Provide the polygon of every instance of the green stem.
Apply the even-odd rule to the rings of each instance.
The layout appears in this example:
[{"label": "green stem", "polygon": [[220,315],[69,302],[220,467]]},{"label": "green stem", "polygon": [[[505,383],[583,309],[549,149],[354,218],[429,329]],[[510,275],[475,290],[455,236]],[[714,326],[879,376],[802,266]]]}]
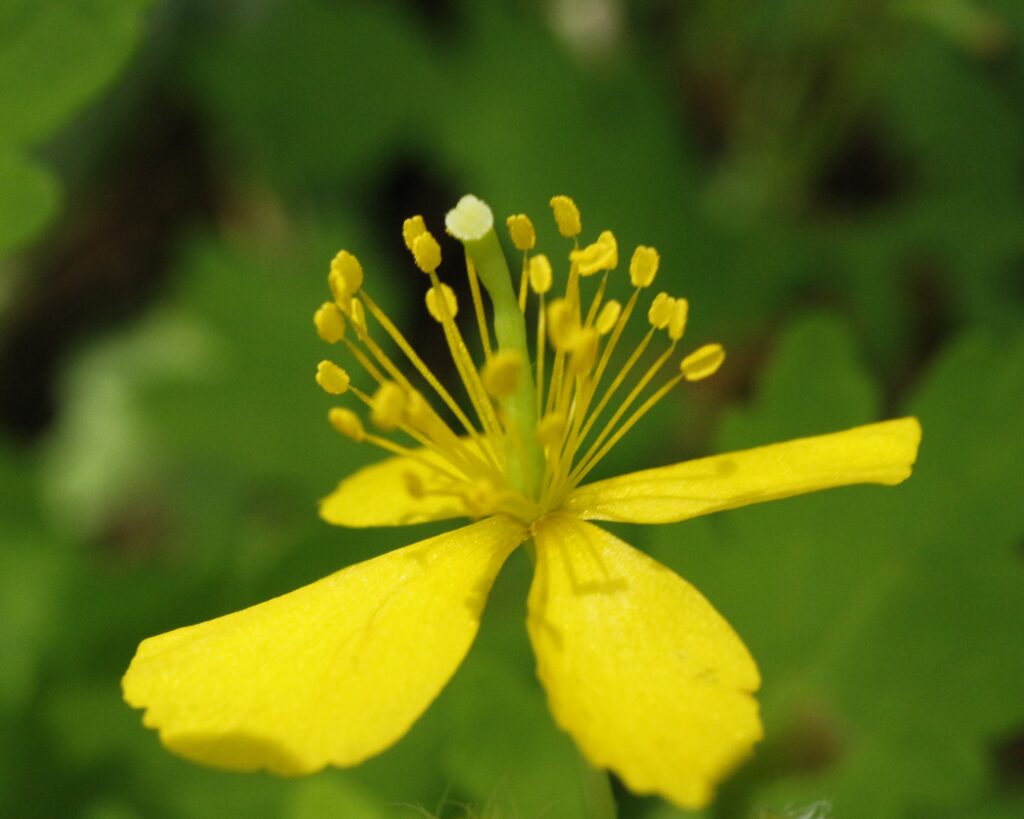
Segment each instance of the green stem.
[{"label": "green stem", "polygon": [[597,769],[591,766],[581,757],[580,766],[584,794],[585,810],[585,816],[589,819],[617,819],[617,810],[609,776],[605,771]]},{"label": "green stem", "polygon": [[479,239],[462,242],[475,267],[478,275],[491,300],[494,311],[494,328],[498,349],[518,351],[522,356],[524,365],[522,375],[515,391],[507,400],[504,407],[510,425],[514,427],[520,445],[509,452],[510,474],[515,486],[530,497],[534,497],[542,473],[543,454],[536,440],[536,400],[524,316],[520,309],[512,284],[512,277],[496,233],[492,228]]}]

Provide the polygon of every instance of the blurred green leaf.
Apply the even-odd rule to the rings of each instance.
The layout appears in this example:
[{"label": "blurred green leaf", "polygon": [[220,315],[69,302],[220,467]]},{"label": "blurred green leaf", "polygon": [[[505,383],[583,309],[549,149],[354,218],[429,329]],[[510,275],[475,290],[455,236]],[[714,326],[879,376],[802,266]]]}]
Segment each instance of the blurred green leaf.
[{"label": "blurred green leaf", "polygon": [[942,809],[925,811],[916,811],[910,814],[910,819],[1017,819],[1024,810],[1024,794],[1018,788],[1017,792],[1006,792],[980,800],[978,804],[960,806],[952,810]]},{"label": "blurred green leaf", "polygon": [[43,141],[108,84],[126,62],[142,34],[143,14],[150,0],[6,0],[0,16],[0,150],[0,256],[11,251],[35,236],[54,212],[58,201],[58,185],[49,172],[29,158],[26,152]]},{"label": "blurred green leaf", "polygon": [[120,69],[136,45],[141,32],[143,11],[151,4],[148,0],[9,0],[0,16],[3,47],[0,52],[0,87],[4,88],[0,133],[0,143],[8,145],[31,145],[64,123],[69,116],[98,92]]},{"label": "blurred green leaf", "polygon": [[43,661],[60,620],[66,586],[69,581],[72,567],[63,543],[47,526],[39,510],[35,465],[29,457],[7,450],[0,440],[0,495],[4,500],[5,513],[0,517],[0,557],[2,564],[0,575],[0,655],[4,658],[0,666],[0,724],[6,721],[27,705],[35,691]]},{"label": "blurred green leaf", "polygon": [[509,566],[504,570],[521,576],[515,586],[521,594],[516,602],[499,597],[489,601],[489,609],[500,606],[501,612],[491,611],[479,642],[450,685],[441,704],[452,723],[455,738],[445,748],[445,763],[459,789],[471,797],[480,814],[506,817],[551,815],[566,819],[586,817],[582,786],[582,762],[568,737],[556,729],[546,705],[543,689],[531,673],[532,658],[524,662],[520,651],[502,651],[509,644],[518,647],[525,643],[525,566]]},{"label": "blurred green leaf", "polygon": [[209,332],[179,314],[167,310],[101,340],[83,351],[66,373],[62,387],[63,412],[59,424],[46,441],[43,466],[45,490],[54,518],[84,539],[98,534],[128,497],[134,496],[147,482],[151,482],[161,461],[160,434],[147,416],[144,400],[147,390],[171,387],[182,390],[208,373],[208,361],[215,358],[218,350]]},{"label": "blurred green leaf", "polygon": [[898,136],[912,152],[914,168],[923,176],[919,183],[936,192],[980,190],[992,199],[1004,199],[1015,194],[1012,175],[1007,176],[1006,169],[1018,167],[1024,152],[1024,112],[1019,104],[1009,104],[998,85],[989,80],[980,61],[971,62],[947,43],[937,38],[917,37],[908,40],[906,47],[887,56],[885,81],[880,88],[885,114]]},{"label": "blurred green leaf", "polygon": [[3,570],[0,574],[0,648],[4,661],[0,666],[0,714],[5,714],[25,705],[35,688],[40,664],[62,611],[62,589],[67,580],[67,568],[61,554],[46,537],[38,532],[21,530],[0,524],[0,541],[4,543]]},{"label": "blurred green leaf", "polygon": [[0,200],[0,255],[19,246],[38,233],[55,212],[58,204],[59,194],[57,183],[47,171],[20,155],[12,152],[4,153],[4,146],[0,143],[0,191],[4,192]]},{"label": "blurred green leaf", "polygon": [[205,463],[243,468],[251,475],[288,479],[308,494],[311,509],[316,498],[327,493],[358,459],[372,454],[343,444],[324,419],[332,401],[317,388],[312,377],[318,361],[337,352],[317,337],[312,324],[312,313],[329,295],[325,278],[328,263],[343,241],[356,241],[359,232],[339,221],[329,229],[313,228],[303,236],[266,248],[244,237],[232,242],[202,241],[193,245],[184,264],[184,277],[172,304],[182,319],[205,333],[206,352],[193,358],[193,374],[186,381],[153,383],[144,396],[143,410],[151,423],[164,431],[163,449]]},{"label": "blurred green leaf", "polygon": [[121,804],[115,801],[102,801],[88,807],[82,815],[83,819],[141,819],[141,814],[128,805]]},{"label": "blurred green leaf", "polygon": [[[767,740],[757,759],[721,797],[716,815],[729,816],[741,805],[807,804],[823,798],[835,804],[836,815],[888,818],[974,800],[989,783],[988,743],[1024,722],[1024,661],[1015,649],[1024,612],[1023,570],[1017,550],[1024,533],[1024,515],[1017,500],[1024,489],[1018,407],[1024,399],[1024,336],[1001,339],[975,334],[950,347],[909,404],[925,428],[920,460],[910,481],[898,488],[859,487],[741,510],[658,532],[656,554],[698,585],[733,623],[762,665]],[[734,413],[724,426],[717,450],[743,447],[870,421],[879,415],[879,399],[843,327],[819,318],[796,324],[781,341],[752,406]]]},{"label": "blurred green leaf", "polygon": [[290,801],[282,815],[282,819],[322,819],[356,817],[360,819],[384,819],[395,814],[379,804],[369,795],[353,784],[342,775],[328,775],[319,776],[303,781],[293,790]]},{"label": "blurred green leaf", "polygon": [[298,186],[327,191],[333,185],[349,185],[409,143],[411,136],[422,132],[423,114],[443,91],[437,79],[431,45],[410,16],[397,13],[393,4],[344,4],[307,0],[303,2],[266,4],[259,14],[249,15],[223,38],[211,43],[196,71],[197,84],[215,123],[242,152],[238,158],[252,173],[269,176],[282,190],[292,192]]},{"label": "blurred green leaf", "polygon": [[[63,764],[72,772],[126,765],[131,779],[114,789],[171,816],[277,815],[301,783],[264,777],[247,777],[203,769],[169,756],[120,697],[117,682],[139,640],[152,634],[231,611],[284,592],[366,557],[417,540],[417,531],[350,532],[329,527],[317,518],[315,501],[356,465],[376,454],[348,445],[332,432],[324,417],[333,400],[318,389],[312,378],[318,359],[338,353],[316,337],[310,317],[327,295],[326,264],[343,240],[356,247],[360,239],[339,215],[331,228],[298,225],[303,236],[238,234],[229,239],[201,238],[183,255],[185,274],[178,289],[155,314],[94,344],[69,365],[62,387],[65,411],[47,447],[43,471],[50,506],[68,532],[89,546],[91,560],[61,603],[62,610],[82,613],[60,621],[48,652],[56,679],[47,700],[47,724]],[[421,762],[435,752],[441,725],[418,725],[399,749],[360,767],[353,782],[382,801],[434,804],[444,784],[438,771]],[[390,289],[378,282],[381,304],[391,302]],[[171,790],[158,784],[169,777],[183,786]],[[54,804],[69,797],[58,789]]]},{"label": "blurred green leaf", "polygon": [[[499,216],[524,210],[535,219],[545,251],[556,255],[562,245],[547,214],[547,200],[556,193],[571,193],[581,205],[586,237],[608,226],[615,230],[626,256],[637,243],[657,244],[663,255],[661,286],[686,292],[695,306],[693,326],[743,326],[765,314],[800,274],[800,260],[807,255],[807,237],[778,225],[723,224],[703,211],[697,158],[673,114],[672,89],[643,50],[627,42],[596,71],[588,71],[550,29],[543,16],[508,4],[458,3],[450,26],[429,26],[385,4],[338,7],[319,0],[276,4],[249,16],[204,51],[193,76],[215,128],[224,134],[236,169],[270,181],[305,207],[308,201],[392,183],[407,162],[420,162],[419,174],[451,186],[453,197],[470,188],[485,198]],[[375,208],[372,197],[358,206]]]},{"label": "blurred green leaf", "polygon": [[[311,381],[316,362],[337,352],[315,339],[309,317],[325,296],[326,262],[342,244],[361,254],[371,290],[406,330],[402,309],[420,299],[417,274],[384,254],[402,252],[397,225],[375,220],[431,189],[479,192],[499,214],[528,211],[553,262],[565,251],[546,213],[549,196],[566,191],[582,205],[585,239],[610,226],[626,260],[635,243],[654,243],[663,254],[658,286],[692,301],[692,338],[726,342],[733,374],[664,403],[603,466],[635,468],[694,431],[690,452],[703,440],[709,405],[744,388],[769,331],[806,303],[823,304],[854,323],[858,341],[832,317],[801,320],[778,339],[752,404],[728,415],[717,442],[722,450],[823,432],[895,413],[861,354],[893,384],[912,382],[926,433],[919,468],[905,487],[856,487],[662,528],[624,532],[696,583],[734,623],[762,664],[768,740],[701,815],[625,795],[621,819],[801,817],[821,799],[835,803],[835,819],[1000,819],[1021,814],[1021,797],[993,773],[991,744],[1021,730],[1024,672],[1012,624],[1021,621],[1021,301],[1024,60],[1014,45],[1024,32],[1024,3],[1000,0],[862,6],[813,0],[760,3],[626,4],[586,52],[572,46],[542,5],[515,2],[424,4],[261,0],[228,4],[164,3],[129,92],[108,104],[127,132],[152,115],[184,118],[209,156],[218,216],[175,245],[174,276],[152,311],[74,356],[61,383],[57,428],[38,454],[0,451],[0,726],[0,813],[21,817],[86,816],[90,819],[436,815],[450,819],[581,815],[576,752],[548,716],[522,620],[530,567],[517,555],[494,586],[479,641],[456,678],[400,744],[356,769],[293,782],[207,770],[171,757],[120,698],[117,681],[140,638],[243,607],[424,535],[424,530],[347,532],[318,521],[315,500],[375,452],[340,441],[323,419],[332,402]],[[0,12],[0,256],[32,240],[59,206],[60,188],[46,161],[101,179],[121,145],[86,145],[65,125],[124,68],[146,25],[145,0],[7,0]],[[925,379],[918,368],[944,339],[969,325],[986,328],[950,346]],[[34,309],[11,288],[13,310]]]}]

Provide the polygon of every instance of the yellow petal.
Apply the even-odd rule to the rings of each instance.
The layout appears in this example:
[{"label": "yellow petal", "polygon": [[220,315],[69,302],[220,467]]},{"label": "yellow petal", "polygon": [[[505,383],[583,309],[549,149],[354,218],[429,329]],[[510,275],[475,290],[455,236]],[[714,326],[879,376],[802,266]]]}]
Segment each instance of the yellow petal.
[{"label": "yellow petal", "polygon": [[[340,482],[334,491],[321,500],[319,511],[322,518],[328,523],[350,527],[393,526],[470,516],[461,496],[434,493],[445,485],[445,478],[418,459],[408,457],[392,457],[361,469]],[[426,450],[420,450],[419,454],[427,461],[439,464],[444,463],[439,457]]]},{"label": "yellow petal", "polygon": [[745,756],[762,735],[757,703],[750,694],[760,685],[757,667],[730,626],[693,587],[665,567],[605,531],[563,513],[555,513],[536,525],[537,565],[529,600],[528,626],[542,680],[556,722],[572,736],[591,765],[613,770],[633,792],[658,794],[685,808],[705,805],[715,784]]},{"label": "yellow petal", "polygon": [[435,698],[463,658],[477,631],[480,615],[491,584],[506,556],[524,537],[522,525],[497,516],[352,566],[296,591],[233,614],[143,640],[123,680],[124,699],[134,707],[147,708],[143,724],[157,729],[166,748],[194,761],[235,770],[265,769],[284,776],[310,773],[328,765],[349,766],[383,750],[399,739]]},{"label": "yellow petal", "polygon": [[902,418],[824,435],[683,462],[675,465],[636,472],[577,488],[567,501],[566,508],[583,518],[638,523],[664,523],[680,521],[713,512],[834,487],[861,483],[898,484],[910,476],[922,433],[917,418]]}]

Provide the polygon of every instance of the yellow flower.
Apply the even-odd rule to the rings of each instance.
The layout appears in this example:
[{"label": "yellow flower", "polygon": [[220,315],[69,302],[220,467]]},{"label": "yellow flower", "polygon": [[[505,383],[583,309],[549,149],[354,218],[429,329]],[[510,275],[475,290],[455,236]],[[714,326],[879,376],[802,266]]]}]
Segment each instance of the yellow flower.
[{"label": "yellow flower", "polygon": [[[516,293],[487,206],[468,195],[447,215],[447,228],[465,247],[473,317],[481,352],[474,358],[458,324],[456,292],[438,278],[442,250],[419,216],[406,221],[402,235],[427,283],[427,309],[440,328],[468,400],[468,410],[449,392],[368,293],[359,261],[344,250],[332,261],[329,282],[333,298],[318,309],[314,321],[322,339],[346,350],[355,376],[328,360],[319,364],[316,379],[326,392],[364,405],[370,426],[351,407],[334,407],[328,417],[340,434],[384,449],[392,456],[347,478],[322,502],[320,513],[328,523],[352,527],[382,526],[467,517],[475,522],[345,569],[272,601],[143,641],[123,681],[124,695],[171,751],[213,766],[296,775],[358,763],[396,743],[436,697],[470,648],[493,579],[512,550],[527,542],[536,563],[526,622],[552,713],[593,766],[612,770],[636,793],[656,793],[685,808],[706,804],[716,782],[744,758],[763,734],[757,707],[758,669],[736,634],[700,593],[680,577],[591,522],[670,523],[743,505],[856,483],[898,484],[909,476],[921,435],[917,419],[905,418],[584,483],[590,472],[635,423],[677,384],[712,376],[726,355],[718,343],[693,349],[660,384],[657,376],[675,356],[689,314],[686,300],[661,292],[648,303],[646,335],[627,353],[614,355],[660,263],[654,248],[638,247],[629,266],[630,295],[623,304],[607,296],[618,262],[618,244],[610,231],[581,248],[579,211],[568,196],[551,200],[558,229],[573,242],[564,292],[552,296],[552,264],[533,250],[533,225],[521,214],[507,222],[523,263]],[[535,366],[530,368],[525,318],[531,292],[536,303]],[[483,290],[493,304],[493,336],[484,311]],[[399,367],[388,348],[406,359]]]}]

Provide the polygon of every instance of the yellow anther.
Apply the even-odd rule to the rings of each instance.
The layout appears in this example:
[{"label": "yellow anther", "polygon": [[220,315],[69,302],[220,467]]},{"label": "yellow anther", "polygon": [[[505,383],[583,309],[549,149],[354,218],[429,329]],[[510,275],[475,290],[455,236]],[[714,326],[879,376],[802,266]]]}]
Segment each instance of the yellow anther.
[{"label": "yellow anther", "polygon": [[328,275],[328,284],[333,298],[339,304],[344,304],[351,297],[351,293],[347,291],[347,287],[343,278],[339,273],[332,269]]},{"label": "yellow anther", "polygon": [[672,313],[674,300],[666,292],[660,292],[653,301],[648,312],[648,319],[651,325],[657,329],[663,329],[668,326]]},{"label": "yellow anther", "polygon": [[332,260],[328,280],[336,300],[340,302],[352,295],[362,286],[364,279],[363,269],[357,258],[346,250],[341,250]]},{"label": "yellow anther", "polygon": [[721,344],[714,343],[705,345],[685,357],[681,363],[680,368],[687,381],[697,381],[713,375],[723,363],[725,358],[725,352]]},{"label": "yellow anther", "polygon": [[619,261],[617,241],[613,233],[609,230],[604,230],[599,235],[597,242],[605,248],[608,258],[608,269],[613,269],[617,266]]},{"label": "yellow anther", "polygon": [[620,303],[615,300],[608,300],[603,306],[596,320],[595,327],[599,335],[603,336],[608,334],[614,328],[620,317],[622,308]]},{"label": "yellow anther", "polygon": [[630,277],[633,287],[644,288],[651,285],[658,271],[660,256],[653,247],[638,246],[633,255],[630,265]]},{"label": "yellow anther", "polygon": [[402,228],[403,239],[408,250],[413,253],[414,242],[417,238],[427,231],[423,217],[421,215],[417,215],[404,220]]},{"label": "yellow anther", "polygon": [[575,203],[569,196],[559,195],[551,198],[550,203],[560,234],[564,237],[571,238],[577,236],[581,231],[581,224],[580,213]]},{"label": "yellow anther", "polygon": [[668,335],[672,340],[677,341],[682,338],[686,326],[688,315],[688,302],[684,297],[673,300],[671,315],[668,324]]},{"label": "yellow anther", "polygon": [[349,389],[350,381],[348,373],[343,369],[329,360],[324,360],[319,363],[315,378],[316,382],[325,392],[335,395],[343,394]]},{"label": "yellow anther", "polygon": [[365,308],[360,300],[356,298],[351,298],[348,302],[348,308],[347,313],[350,323],[360,332],[365,332],[367,328],[365,312]]},{"label": "yellow anther", "polygon": [[405,418],[413,427],[422,431],[427,429],[434,419],[434,415],[429,404],[419,391],[412,390],[406,394],[405,414]]},{"label": "yellow anther", "polygon": [[354,412],[346,408],[335,407],[330,410],[328,414],[328,419],[331,424],[338,432],[354,441],[359,442],[365,440],[365,431],[361,421]]},{"label": "yellow anther", "polygon": [[[432,287],[426,294],[425,300],[427,309],[431,316],[439,323],[444,320],[444,315],[441,310],[441,306],[438,301],[436,288]],[[453,319],[457,314],[458,308],[456,296],[453,290],[447,284],[441,283],[440,286],[448,316]]]},{"label": "yellow anther", "polygon": [[434,272],[441,263],[441,249],[436,239],[427,230],[414,239],[412,251],[416,265],[424,273]]},{"label": "yellow anther", "polygon": [[530,219],[524,214],[510,215],[506,221],[513,244],[517,250],[526,251],[533,249],[536,243],[536,236],[534,227]]},{"label": "yellow anther", "polygon": [[320,338],[329,343],[336,343],[344,337],[345,325],[343,315],[335,302],[324,302],[314,315],[314,323]]},{"label": "yellow anther", "polygon": [[536,294],[543,294],[548,292],[552,285],[553,276],[551,266],[547,257],[541,253],[530,258],[529,263],[529,276],[530,286]]},{"label": "yellow anther", "polygon": [[545,415],[540,421],[537,426],[537,438],[540,443],[548,448],[557,445],[561,440],[564,434],[566,423],[565,417],[560,413],[551,412]]},{"label": "yellow anther", "polygon": [[613,234],[609,231],[603,231],[597,241],[578,251],[573,251],[570,255],[571,261],[575,263],[578,273],[582,276],[589,276],[601,271],[614,269],[618,262],[617,243]]},{"label": "yellow anther", "polygon": [[577,374],[588,371],[592,368],[596,357],[598,345],[598,334],[592,327],[586,327],[576,332],[571,343],[570,371]]},{"label": "yellow anther", "polygon": [[406,405],[407,400],[405,391],[397,384],[393,382],[385,382],[378,389],[371,400],[371,419],[375,426],[382,430],[387,431],[394,429],[401,423]]},{"label": "yellow anther", "polygon": [[570,348],[579,330],[578,320],[572,306],[567,299],[561,298],[553,301],[548,305],[547,316],[547,321],[550,338],[556,350],[566,350]]},{"label": "yellow anther", "polygon": [[517,388],[524,364],[521,354],[514,350],[499,350],[488,360],[481,372],[481,377],[484,387],[488,394],[497,399],[502,399],[512,394]]}]

